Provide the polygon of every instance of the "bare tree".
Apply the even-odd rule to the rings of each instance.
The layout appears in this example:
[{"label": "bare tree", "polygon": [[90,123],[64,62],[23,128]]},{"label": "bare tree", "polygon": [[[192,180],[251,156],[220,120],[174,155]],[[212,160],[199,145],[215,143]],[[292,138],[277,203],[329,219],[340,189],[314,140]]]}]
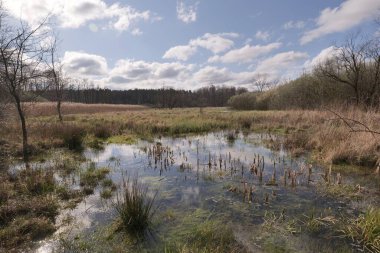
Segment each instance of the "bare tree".
[{"label": "bare tree", "polygon": [[61,109],[61,107],[63,100],[63,96],[65,88],[67,88],[68,84],[68,79],[64,76],[63,69],[63,65],[58,57],[58,45],[57,36],[53,36],[47,45],[48,49],[50,49],[50,60],[49,64],[50,70],[49,72],[55,95],[55,100],[57,104],[56,105],[58,116],[59,121],[62,122],[63,120]]},{"label": "bare tree", "polygon": [[42,47],[42,43],[47,37],[47,30],[44,29],[46,20],[42,21],[40,24],[33,28],[21,22],[18,26],[11,26],[6,24],[6,18],[4,14],[4,10],[0,9],[1,14],[2,12],[0,23],[0,79],[5,91],[9,94],[16,109],[20,121],[22,133],[23,153],[23,157],[26,164],[28,164],[29,157],[28,138],[27,126],[25,109],[23,105],[23,100],[26,95],[31,94],[42,86],[47,85],[44,81],[46,74],[46,57],[49,52],[46,48]]},{"label": "bare tree", "polygon": [[380,38],[374,38],[368,42],[368,46],[366,51],[366,55],[369,62],[369,67],[366,72],[366,76],[368,76],[367,80],[368,84],[368,92],[367,99],[368,97],[367,103],[371,108],[378,107],[379,110],[380,102]]},{"label": "bare tree", "polygon": [[[340,47],[336,47],[335,55],[328,60],[317,67],[317,72],[335,82],[340,83],[349,87],[352,89],[355,95],[355,102],[357,105],[362,104],[366,104],[375,98],[374,92],[378,86],[379,74],[375,74],[375,76],[369,77],[373,74],[374,62],[373,63],[374,58],[378,57],[379,49],[377,44],[367,40],[362,40],[360,34],[356,33],[351,35],[346,41],[346,43]],[[372,77],[375,79],[372,83],[373,87],[368,90],[368,83]],[[380,64],[380,59],[377,59],[379,62],[375,64]]]},{"label": "bare tree", "polygon": [[253,85],[254,85],[257,91],[262,92],[267,90],[273,87],[276,82],[274,81],[269,80],[268,75],[266,74],[257,74],[254,79],[253,81]]}]

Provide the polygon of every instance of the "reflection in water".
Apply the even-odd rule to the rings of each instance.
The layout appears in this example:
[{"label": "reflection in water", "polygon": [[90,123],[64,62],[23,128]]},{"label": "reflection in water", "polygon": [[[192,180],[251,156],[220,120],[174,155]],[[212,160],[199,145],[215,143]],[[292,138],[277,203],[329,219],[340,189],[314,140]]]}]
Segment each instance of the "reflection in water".
[{"label": "reflection in water", "polygon": [[[186,212],[200,208],[206,209],[233,223],[236,235],[241,235],[241,241],[250,244],[250,248],[257,243],[247,238],[247,232],[253,237],[256,230],[251,228],[262,222],[264,216],[267,211],[281,212],[294,217],[307,213],[312,210],[316,213],[338,213],[345,207],[343,203],[321,199],[316,192],[315,185],[322,179],[321,174],[326,173],[318,167],[306,164],[304,159],[293,159],[283,150],[273,151],[263,146],[263,142],[272,136],[261,134],[240,135],[232,142],[227,140],[224,132],[180,138],[162,138],[153,143],[142,141],[135,145],[121,145],[113,144],[107,145],[101,152],[86,151],[85,156],[96,163],[97,167],[107,166],[112,169],[109,176],[116,185],[120,185],[124,176],[138,174],[141,181],[148,185],[152,191],[159,190],[158,201],[161,207],[170,208],[179,212]],[[74,235],[80,233],[87,233],[98,226],[109,224],[114,218],[112,201],[104,201],[99,196],[99,191],[95,191],[94,195],[89,196],[73,210],[66,211],[59,216],[61,220],[68,215],[73,216],[74,220],[70,226],[62,228],[57,234],[69,231]],[[38,252],[52,252],[51,247],[57,242],[53,240],[42,242]]]}]

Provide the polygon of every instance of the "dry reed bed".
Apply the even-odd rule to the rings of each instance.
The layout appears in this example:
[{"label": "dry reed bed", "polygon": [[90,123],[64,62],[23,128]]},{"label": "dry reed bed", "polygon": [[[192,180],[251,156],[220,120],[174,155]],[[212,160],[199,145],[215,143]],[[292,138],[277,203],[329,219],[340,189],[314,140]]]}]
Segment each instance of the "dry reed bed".
[{"label": "dry reed bed", "polygon": [[[62,145],[62,134],[70,135],[72,131],[78,131],[78,127],[88,134],[98,137],[106,137],[114,135],[132,134],[145,138],[159,134],[173,135],[178,134],[198,133],[228,129],[243,129],[247,131],[261,131],[285,134],[285,147],[297,154],[312,150],[317,158],[327,163],[348,163],[372,166],[380,159],[380,136],[365,132],[351,132],[344,122],[330,111],[309,111],[299,110],[277,111],[231,111],[224,108],[206,108],[201,111],[197,108],[165,109],[150,109],[138,107],[127,110],[121,109],[130,107],[107,105],[81,105],[87,110],[85,114],[65,115],[63,126],[58,122],[55,115],[42,117],[30,116],[28,121],[30,126],[31,143],[37,145],[43,149]],[[353,108],[336,110],[341,116],[360,121],[371,129],[379,131],[380,127],[380,113],[366,112]],[[15,123],[10,122],[6,128],[0,129],[0,139],[5,139],[9,143],[20,143],[20,138],[16,129]],[[41,103],[39,111],[49,115],[44,107],[51,107],[51,103]],[[117,108],[125,111],[108,111]],[[90,114],[98,109],[99,113]],[[65,104],[66,108],[74,105]]]},{"label": "dry reed bed", "polygon": [[[140,105],[128,105],[106,104],[94,104],[72,103],[62,103],[62,113],[67,115],[68,114],[83,114],[106,113],[113,112],[134,111],[144,110],[148,107]],[[27,113],[30,117],[43,116],[51,116],[57,114],[56,103],[50,102],[41,102],[39,103],[31,103],[25,104],[27,109]]]}]

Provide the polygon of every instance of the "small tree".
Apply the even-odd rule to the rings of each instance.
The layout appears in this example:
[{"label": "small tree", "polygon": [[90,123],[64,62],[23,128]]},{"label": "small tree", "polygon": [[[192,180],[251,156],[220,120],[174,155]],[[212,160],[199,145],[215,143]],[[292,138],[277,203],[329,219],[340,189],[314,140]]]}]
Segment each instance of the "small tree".
[{"label": "small tree", "polygon": [[253,84],[253,85],[256,89],[256,91],[261,92],[263,92],[272,88],[276,82],[274,81],[269,80],[268,75],[266,74],[258,74],[254,77]]},{"label": "small tree", "polygon": [[51,41],[47,44],[47,46],[50,51],[50,59],[49,66],[50,70],[49,72],[53,90],[54,90],[55,96],[56,105],[58,116],[59,121],[62,122],[63,120],[61,109],[61,106],[63,101],[63,97],[64,91],[67,87],[68,85],[68,81],[63,72],[63,66],[59,59],[57,55],[58,53],[58,47],[57,36],[54,36]]},{"label": "small tree", "polygon": [[25,109],[23,105],[23,100],[26,95],[29,95],[47,84],[44,80],[47,74],[46,69],[46,57],[50,51],[42,46],[42,42],[47,38],[48,34],[44,28],[46,20],[42,21],[40,24],[33,28],[23,23],[16,27],[10,26],[5,23],[6,19],[4,10],[0,8],[0,81],[4,89],[11,98],[20,120],[22,133],[23,157],[26,164],[28,164],[29,151],[28,146],[28,134]]},{"label": "small tree", "polygon": [[317,67],[317,72],[323,76],[337,83],[343,84],[353,90],[355,97],[354,99],[356,104],[372,105],[376,98],[379,87],[380,73],[380,52],[378,40],[362,40],[358,33],[350,36],[342,46],[336,48],[335,55]]}]

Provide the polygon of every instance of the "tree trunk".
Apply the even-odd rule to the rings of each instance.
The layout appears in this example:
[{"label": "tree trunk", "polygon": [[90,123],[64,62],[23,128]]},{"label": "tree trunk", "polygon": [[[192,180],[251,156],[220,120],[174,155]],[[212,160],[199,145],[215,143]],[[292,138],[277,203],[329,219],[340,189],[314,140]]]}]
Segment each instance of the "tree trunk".
[{"label": "tree trunk", "polygon": [[59,121],[62,122],[63,120],[61,110],[61,102],[60,98],[57,102],[57,109]]},{"label": "tree trunk", "polygon": [[26,122],[24,113],[22,109],[21,104],[20,98],[16,97],[15,96],[16,101],[16,105],[18,113],[21,123],[22,132],[22,136],[23,140],[22,139],[23,147],[23,159],[28,169],[29,161],[29,157],[28,140],[28,136]]}]

